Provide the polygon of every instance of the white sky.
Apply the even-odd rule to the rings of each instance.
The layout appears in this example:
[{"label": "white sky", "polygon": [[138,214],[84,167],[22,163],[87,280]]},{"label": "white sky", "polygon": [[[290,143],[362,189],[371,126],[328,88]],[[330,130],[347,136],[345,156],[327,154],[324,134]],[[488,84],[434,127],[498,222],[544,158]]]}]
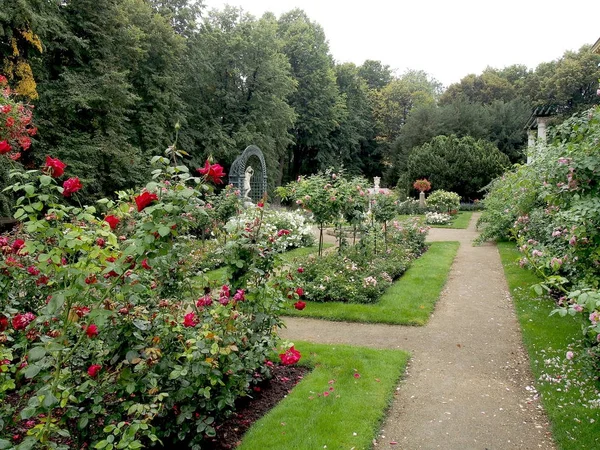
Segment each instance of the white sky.
[{"label": "white sky", "polygon": [[408,69],[423,70],[446,86],[459,80],[469,73],[479,74],[488,66],[499,68],[514,64],[522,64],[534,69],[539,63],[559,59],[566,50],[578,50],[583,44],[593,44],[600,36],[597,19],[599,0],[501,0],[493,2],[489,0],[344,0],[204,0],[207,9],[222,9],[225,4],[242,7],[246,11],[258,17],[268,11],[279,15],[296,7],[303,9],[311,20],[321,25],[329,42],[330,52],[337,62],[353,62],[359,66],[367,59],[379,60],[401,74]]}]

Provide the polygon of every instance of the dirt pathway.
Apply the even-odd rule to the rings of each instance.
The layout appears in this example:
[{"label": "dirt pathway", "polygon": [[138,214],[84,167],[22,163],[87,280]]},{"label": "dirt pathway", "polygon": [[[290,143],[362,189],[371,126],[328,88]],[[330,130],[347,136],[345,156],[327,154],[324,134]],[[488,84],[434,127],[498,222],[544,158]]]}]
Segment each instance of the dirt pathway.
[{"label": "dirt pathway", "polygon": [[468,230],[432,229],[429,236],[430,241],[458,240],[461,244],[447,283],[429,324],[424,327],[337,323],[318,320],[286,318],[287,329],[282,332],[284,339],[298,339],[331,344],[341,343],[380,348],[404,349],[413,353],[405,380],[398,387],[394,401],[376,443],[376,448],[403,449],[478,449],[482,450],[525,449],[553,449],[547,421],[534,391],[526,354],[521,344],[520,332],[496,247],[491,244],[475,247],[470,244],[477,233],[474,227],[477,218],[474,214]]}]

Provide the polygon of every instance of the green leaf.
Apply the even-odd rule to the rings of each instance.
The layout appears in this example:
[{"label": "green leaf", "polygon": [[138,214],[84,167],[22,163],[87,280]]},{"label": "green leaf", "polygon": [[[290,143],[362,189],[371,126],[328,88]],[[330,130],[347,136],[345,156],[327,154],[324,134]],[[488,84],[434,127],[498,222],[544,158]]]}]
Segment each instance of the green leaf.
[{"label": "green leaf", "polygon": [[158,228],[158,233],[163,237],[164,237],[170,234],[171,230],[169,227],[163,227],[165,226]]},{"label": "green leaf", "polygon": [[52,178],[50,176],[46,175],[42,175],[39,179],[42,186],[47,186],[52,182]]},{"label": "green leaf", "polygon": [[89,420],[87,416],[82,416],[78,422],[78,428],[80,429],[84,429],[88,424]]},{"label": "green leaf", "polygon": [[35,191],[35,187],[29,184],[28,184],[23,186],[24,191],[29,195],[33,195]]},{"label": "green leaf", "polygon": [[19,207],[13,216],[16,219],[18,219],[24,216],[25,215],[25,211],[21,208],[20,209]]},{"label": "green leaf", "polygon": [[58,403],[58,399],[51,393],[48,393],[45,397],[42,403],[44,407],[49,408]]},{"label": "green leaf", "polygon": [[102,440],[96,444],[94,448],[99,449],[105,449],[108,444],[107,440]]},{"label": "green leaf", "polygon": [[57,294],[53,295],[48,304],[46,307],[46,310],[49,315],[52,315],[56,313],[63,305],[65,301],[65,296],[62,294]]},{"label": "green leaf", "polygon": [[0,439],[0,450],[7,449],[11,447],[12,445],[10,441],[4,439]]},{"label": "green leaf", "polygon": [[41,367],[38,366],[34,364],[29,364],[23,373],[26,378],[30,379],[34,377],[41,371]]},{"label": "green leaf", "polygon": [[46,354],[46,349],[43,347],[39,346],[31,349],[28,354],[29,360],[30,361],[35,361],[39,360],[45,356]]}]

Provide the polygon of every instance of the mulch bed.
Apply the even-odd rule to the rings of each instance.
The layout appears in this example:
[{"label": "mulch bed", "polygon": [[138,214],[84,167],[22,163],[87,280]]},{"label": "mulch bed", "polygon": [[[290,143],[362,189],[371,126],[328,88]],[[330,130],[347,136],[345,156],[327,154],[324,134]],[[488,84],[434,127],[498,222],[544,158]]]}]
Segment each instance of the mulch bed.
[{"label": "mulch bed", "polygon": [[251,426],[255,422],[263,416],[288,394],[295,385],[300,382],[309,369],[305,367],[295,365],[293,366],[276,366],[272,368],[273,377],[256,386],[251,398],[247,396],[236,403],[236,410],[231,417],[216,427],[217,436],[205,447],[209,450],[228,450],[237,447],[241,442],[242,436]]}]

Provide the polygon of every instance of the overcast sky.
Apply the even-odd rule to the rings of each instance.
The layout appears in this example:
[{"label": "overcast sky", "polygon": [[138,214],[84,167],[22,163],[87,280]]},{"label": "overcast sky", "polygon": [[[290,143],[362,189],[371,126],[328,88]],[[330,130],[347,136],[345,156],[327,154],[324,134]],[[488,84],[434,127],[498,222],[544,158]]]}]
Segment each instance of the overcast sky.
[{"label": "overcast sky", "polygon": [[203,0],[208,9],[222,9],[225,4],[242,7],[246,11],[258,17],[268,10],[278,15],[297,7],[303,9],[311,20],[322,26],[328,39],[331,53],[337,62],[353,62],[359,66],[367,59],[378,60],[396,70],[399,76],[407,69],[423,70],[446,86],[459,80],[469,73],[480,73],[488,66],[499,68],[514,64],[522,64],[534,69],[539,63],[559,59],[566,50],[578,50],[583,44],[593,44],[600,36],[598,0],[503,0],[492,2],[488,0],[344,0]]}]

